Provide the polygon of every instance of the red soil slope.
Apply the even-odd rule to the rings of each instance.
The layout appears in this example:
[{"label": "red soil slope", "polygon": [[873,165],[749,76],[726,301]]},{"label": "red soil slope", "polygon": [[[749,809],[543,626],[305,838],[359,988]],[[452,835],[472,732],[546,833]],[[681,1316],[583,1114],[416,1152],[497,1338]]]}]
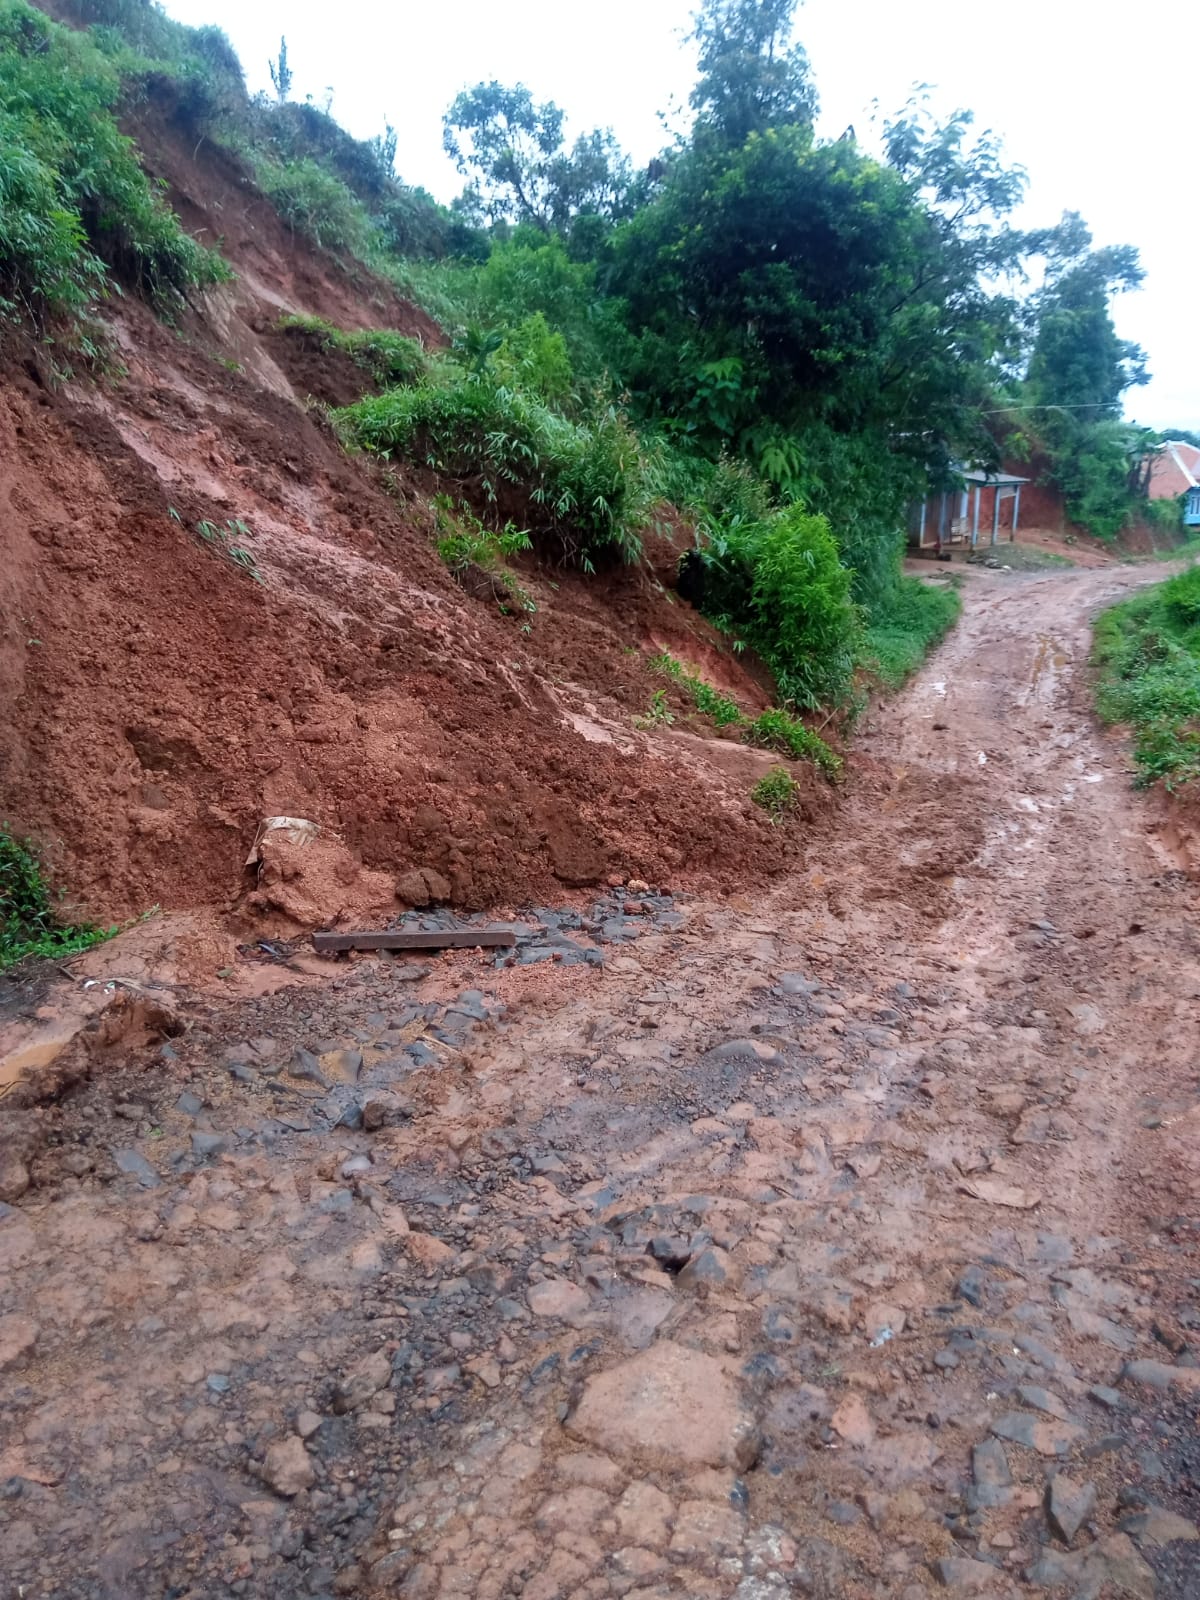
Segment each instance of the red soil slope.
[{"label": "red soil slope", "polygon": [[[263,815],[303,815],[345,844],[305,883],[268,889],[248,905],[285,926],[389,909],[392,877],[417,866],[437,869],[463,906],[527,899],[623,870],[654,880],[724,882],[777,869],[796,850],[796,830],[772,828],[747,799],[752,782],[773,758],[682,729],[643,734],[632,723],[659,684],[645,671],[643,652],[666,645],[734,688],[749,709],[763,696],[711,630],[647,568],[586,581],[554,570],[526,574],[538,607],[529,630],[458,588],[434,553],[426,484],[394,476],[389,494],[369,466],[346,458],[311,405],[311,357],[269,332],[281,309],[321,313],[344,326],[394,326],[434,342],[439,330],[386,286],[295,242],[242,172],[211,147],[183,149],[166,106],[139,133],[190,229],[220,238],[240,276],[173,331],[128,301],[115,310],[112,331],[128,373],[107,383],[52,387],[32,357],[12,350],[0,383],[0,528],[6,565],[0,605],[0,818],[46,843],[59,876],[94,918],[127,918],[151,905],[247,907],[245,857]],[[257,583],[192,532],[199,520],[244,519],[263,582]],[[801,768],[813,809],[830,804],[828,788]]]}]

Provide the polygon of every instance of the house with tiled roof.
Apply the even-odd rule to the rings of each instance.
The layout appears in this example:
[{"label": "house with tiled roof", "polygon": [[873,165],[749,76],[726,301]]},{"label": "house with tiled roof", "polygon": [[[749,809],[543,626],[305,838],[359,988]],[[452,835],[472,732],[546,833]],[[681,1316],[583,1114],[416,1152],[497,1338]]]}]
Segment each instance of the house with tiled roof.
[{"label": "house with tiled roof", "polygon": [[1190,527],[1200,526],[1200,448],[1184,441],[1168,441],[1159,448],[1151,459],[1147,491],[1149,499],[1184,499],[1184,524]]}]

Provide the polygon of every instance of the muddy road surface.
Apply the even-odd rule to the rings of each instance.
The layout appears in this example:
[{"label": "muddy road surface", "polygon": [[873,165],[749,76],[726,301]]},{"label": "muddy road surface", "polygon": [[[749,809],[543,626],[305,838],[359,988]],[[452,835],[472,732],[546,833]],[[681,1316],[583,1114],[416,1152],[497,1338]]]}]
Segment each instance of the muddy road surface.
[{"label": "muddy road surface", "polygon": [[1039,575],[970,574],[964,622],[906,694],[868,720],[856,782],[834,827],[813,837],[804,869],[763,896],[666,901],[629,888],[602,908],[605,943],[576,960],[569,916],[547,935],[565,958],[516,968],[461,955],[423,968],[371,956],[250,1002],[174,996],[186,1031],[111,1065],[38,1113],[39,1136],[4,1165],[0,1231],[0,1596],[101,1600],[324,1596],[557,1600],[690,1598],[1200,1595],[1199,1329],[1200,933],[1195,885],[1087,704],[1088,617],[1144,577],[1115,568]]}]

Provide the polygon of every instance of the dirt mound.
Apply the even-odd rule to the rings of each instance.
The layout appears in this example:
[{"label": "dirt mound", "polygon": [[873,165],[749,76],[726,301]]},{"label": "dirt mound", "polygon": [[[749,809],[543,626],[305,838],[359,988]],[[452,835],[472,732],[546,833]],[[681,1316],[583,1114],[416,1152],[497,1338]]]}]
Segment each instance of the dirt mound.
[{"label": "dirt mound", "polygon": [[[173,333],[130,302],[115,310],[112,331],[128,372],[104,385],[48,386],[32,360],[10,360],[0,387],[0,500],[7,529],[7,581],[0,599],[0,817],[46,842],[56,871],[92,918],[124,919],[149,907],[243,906],[256,885],[243,864],[263,816],[304,816],[340,847],[339,868],[319,892],[293,883],[285,897],[311,921],[381,912],[381,874],[434,870],[464,907],[531,898],[623,870],[656,882],[728,882],[777,870],[797,853],[797,831],[773,828],[747,800],[754,774],[772,759],[697,735],[675,690],[678,728],[639,733],[633,722],[662,682],[646,670],[645,653],[667,647],[735,690],[749,710],[764,696],[714,632],[667,587],[678,551],[664,538],[649,567],[588,579],[531,565],[522,577],[538,609],[518,619],[464,593],[435,555],[428,483],[389,470],[388,485],[343,453],[306,399],[316,386],[295,371],[296,392],[263,334],[282,303],[354,326],[385,325],[436,337],[423,315],[294,240],[211,146],[192,155],[162,117],[146,147],[192,226],[216,210],[240,279]],[[825,784],[800,768],[810,815],[833,802]],[[327,362],[326,394],[349,377]],[[230,559],[228,545],[247,551],[250,571]]]}]

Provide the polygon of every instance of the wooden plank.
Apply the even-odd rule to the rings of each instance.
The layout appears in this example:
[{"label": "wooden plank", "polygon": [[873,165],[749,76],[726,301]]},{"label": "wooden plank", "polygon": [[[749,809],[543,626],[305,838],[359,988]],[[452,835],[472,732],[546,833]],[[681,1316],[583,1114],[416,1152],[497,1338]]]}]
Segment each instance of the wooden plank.
[{"label": "wooden plank", "polygon": [[354,950],[420,950],[511,947],[516,943],[516,935],[510,929],[494,928],[458,928],[446,930],[416,931],[410,930],[398,931],[337,933],[319,932],[312,935],[313,949],[319,953],[333,953]]}]

